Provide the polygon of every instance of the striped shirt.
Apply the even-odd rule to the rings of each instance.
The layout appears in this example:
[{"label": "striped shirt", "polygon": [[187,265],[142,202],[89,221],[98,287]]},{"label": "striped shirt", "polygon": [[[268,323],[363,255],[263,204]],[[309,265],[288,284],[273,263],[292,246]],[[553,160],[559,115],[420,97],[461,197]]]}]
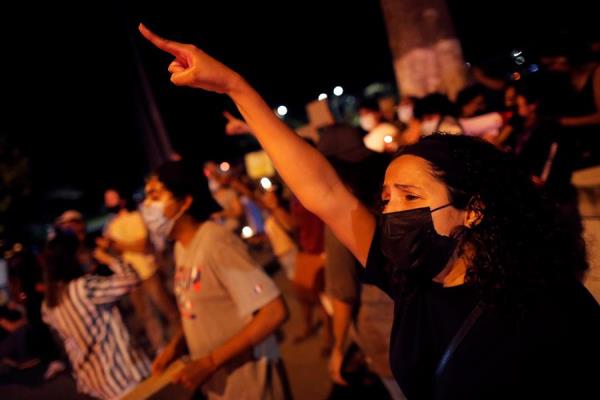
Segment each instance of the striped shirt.
[{"label": "striped shirt", "polygon": [[111,267],[115,274],[107,277],[88,275],[69,282],[59,304],[53,308],[49,308],[44,301],[42,305],[43,320],[57,331],[64,343],[65,349],[70,360],[79,391],[100,399],[116,399],[150,374],[150,363],[146,355],[132,345],[129,334],[116,305],[117,300],[131,291],[140,281],[138,276],[130,266],[123,263],[114,263]]}]

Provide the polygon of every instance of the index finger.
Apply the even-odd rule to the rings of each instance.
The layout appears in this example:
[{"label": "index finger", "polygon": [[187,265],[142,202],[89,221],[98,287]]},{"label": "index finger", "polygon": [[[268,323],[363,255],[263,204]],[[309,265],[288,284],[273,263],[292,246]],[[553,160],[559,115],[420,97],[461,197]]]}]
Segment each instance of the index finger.
[{"label": "index finger", "polygon": [[233,121],[237,119],[232,115],[232,114],[227,111],[224,111],[223,114],[225,118],[229,121]]},{"label": "index finger", "polygon": [[183,48],[184,44],[170,40],[165,39],[157,35],[151,31],[141,23],[140,23],[138,27],[139,31],[144,37],[158,48],[164,51],[169,53],[178,58],[184,58],[185,54]]}]

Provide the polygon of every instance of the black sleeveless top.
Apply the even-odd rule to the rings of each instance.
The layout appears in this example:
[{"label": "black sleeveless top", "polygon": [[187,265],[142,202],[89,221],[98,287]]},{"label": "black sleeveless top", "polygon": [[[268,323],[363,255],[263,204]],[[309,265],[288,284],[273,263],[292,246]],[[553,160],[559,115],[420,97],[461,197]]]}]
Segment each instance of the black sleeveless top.
[{"label": "black sleeveless top", "polygon": [[488,306],[451,357],[441,375],[435,373],[437,364],[452,339],[478,301],[476,289],[467,285],[444,287],[433,282],[420,288],[409,300],[393,288],[391,274],[384,266],[385,261],[380,249],[380,235],[377,231],[371,245],[364,280],[379,287],[393,299],[395,304],[394,321],[390,339],[390,363],[394,377],[408,399],[522,399],[545,398],[584,398],[597,390],[597,363],[600,358],[600,307],[586,289],[578,282],[566,282],[563,287],[541,293],[528,306],[528,311],[520,318]]}]

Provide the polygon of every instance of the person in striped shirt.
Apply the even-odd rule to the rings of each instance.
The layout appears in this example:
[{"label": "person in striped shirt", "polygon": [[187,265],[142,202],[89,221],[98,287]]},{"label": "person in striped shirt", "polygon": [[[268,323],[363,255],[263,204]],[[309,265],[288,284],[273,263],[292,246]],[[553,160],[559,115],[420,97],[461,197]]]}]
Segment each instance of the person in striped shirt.
[{"label": "person in striped shirt", "polygon": [[73,374],[79,391],[99,399],[118,399],[150,374],[150,363],[145,353],[134,346],[116,304],[119,298],[131,292],[140,282],[140,278],[131,267],[101,250],[96,250],[94,256],[99,263],[109,266],[113,273],[110,277],[83,273],[75,254],[79,245],[78,240],[74,235],[58,230],[54,238],[50,240],[45,251],[44,258],[46,293],[42,308],[43,320],[54,329],[62,340],[67,354],[72,365]]}]

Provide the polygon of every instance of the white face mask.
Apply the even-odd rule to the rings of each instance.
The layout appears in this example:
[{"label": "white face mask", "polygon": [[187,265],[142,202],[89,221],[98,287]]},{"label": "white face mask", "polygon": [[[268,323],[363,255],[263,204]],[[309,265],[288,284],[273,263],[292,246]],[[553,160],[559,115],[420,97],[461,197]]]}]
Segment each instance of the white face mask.
[{"label": "white face mask", "polygon": [[163,240],[167,240],[177,220],[186,212],[182,209],[172,218],[168,218],[164,216],[165,203],[153,201],[142,204],[140,211],[149,231],[150,232]]},{"label": "white face mask", "polygon": [[377,126],[377,121],[375,115],[371,114],[365,114],[367,115],[360,116],[359,119],[359,123],[361,128],[367,132],[369,132]]},{"label": "white face mask", "polygon": [[401,105],[397,108],[397,112],[398,118],[399,120],[404,123],[408,123],[413,117],[413,105],[411,104],[403,104],[405,105]]}]

